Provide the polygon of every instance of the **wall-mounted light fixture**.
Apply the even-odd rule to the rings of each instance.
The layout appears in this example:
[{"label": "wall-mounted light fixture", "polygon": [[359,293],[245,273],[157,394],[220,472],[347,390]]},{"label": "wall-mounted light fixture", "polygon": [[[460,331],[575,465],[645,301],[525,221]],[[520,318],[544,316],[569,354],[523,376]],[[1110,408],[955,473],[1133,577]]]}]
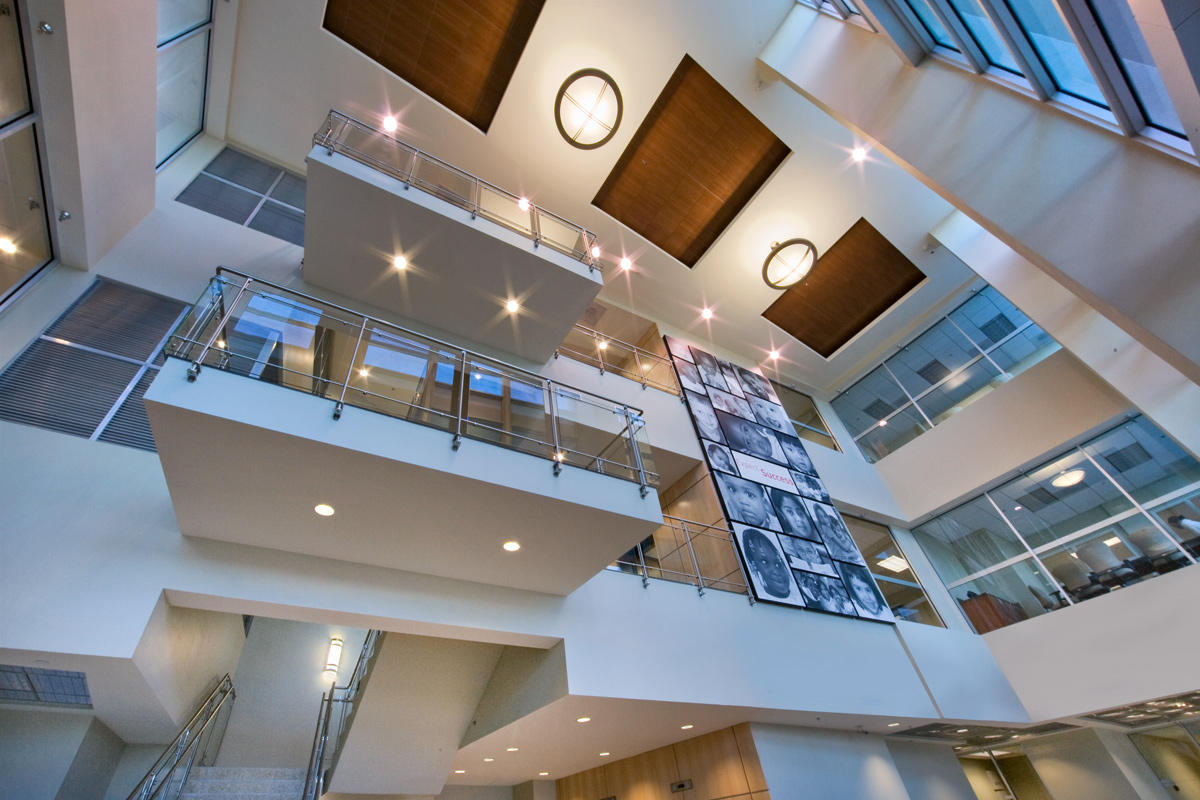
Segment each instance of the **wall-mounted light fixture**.
[{"label": "wall-mounted light fixture", "polygon": [[772,288],[783,289],[791,286],[803,279],[811,270],[817,259],[817,251],[815,245],[807,239],[795,238],[782,242],[772,242],[771,250],[763,263],[763,280]]},{"label": "wall-mounted light fixture", "polygon": [[337,675],[343,648],[343,639],[336,637],[331,637],[324,673],[328,679],[335,679]]},{"label": "wall-mounted light fixture", "polygon": [[588,68],[572,73],[563,83],[558,92],[555,102],[555,120],[559,132],[568,143],[580,149],[595,149],[611,140],[620,124],[623,113],[623,103],[620,91],[611,76],[601,70]]}]

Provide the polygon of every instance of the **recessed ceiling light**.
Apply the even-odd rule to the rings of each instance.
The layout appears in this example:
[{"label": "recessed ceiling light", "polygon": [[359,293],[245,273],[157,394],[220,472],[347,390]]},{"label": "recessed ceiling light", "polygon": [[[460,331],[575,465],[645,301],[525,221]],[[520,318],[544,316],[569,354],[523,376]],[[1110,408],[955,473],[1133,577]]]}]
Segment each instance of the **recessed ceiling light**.
[{"label": "recessed ceiling light", "polygon": [[1052,485],[1060,488],[1073,486],[1082,481],[1085,476],[1085,471],[1079,467],[1068,471],[1064,471],[1051,481]]},{"label": "recessed ceiling light", "polygon": [[518,541],[508,541],[503,544],[503,549],[510,552],[514,552],[519,550],[521,546]]},{"label": "recessed ceiling light", "polygon": [[224,340],[223,339],[219,340],[218,340],[217,344],[219,348],[225,348],[226,344]]},{"label": "recessed ceiling light", "polygon": [[883,420],[879,420],[878,425],[880,427],[885,427],[888,423],[886,419],[881,419]]},{"label": "recessed ceiling light", "polygon": [[687,725],[680,726],[682,730],[687,730],[691,729],[695,726],[691,724],[687,724]]},{"label": "recessed ceiling light", "polygon": [[397,255],[393,260],[393,264],[396,269],[403,270],[406,268],[408,262],[404,256]]},{"label": "recessed ceiling light", "polygon": [[506,305],[507,312],[513,313],[517,312],[519,308],[519,303],[515,300],[509,300]]},{"label": "recessed ceiling light", "polygon": [[627,271],[631,269],[632,265],[631,259],[624,257],[620,259],[619,265],[622,269]]},{"label": "recessed ceiling light", "polygon": [[366,378],[369,374],[369,370],[365,368],[363,368],[359,370],[360,377],[361,376]]},{"label": "recessed ceiling light", "polygon": [[507,752],[515,752],[519,751],[517,747],[509,747],[511,748],[507,748]]},{"label": "recessed ceiling light", "polygon": [[778,360],[780,354],[778,350],[771,350],[769,353],[769,358],[772,360]]},{"label": "recessed ceiling light", "polygon": [[1014,511],[1020,511],[1024,508],[1022,507],[1024,506],[1018,505],[1013,508]]},{"label": "recessed ceiling light", "polygon": [[465,774],[465,770],[460,769],[458,770],[454,770],[455,774]]},{"label": "recessed ceiling light", "polygon": [[577,722],[580,723],[585,723],[591,721],[591,717],[579,717],[581,718],[577,718]]},{"label": "recessed ceiling light", "polygon": [[1111,547],[1121,544],[1120,537],[1114,536],[1110,538],[1103,541],[1105,544]]},{"label": "recessed ceiling light", "polygon": [[701,313],[702,319],[708,320],[712,319],[713,315],[713,311],[709,308],[704,308]]},{"label": "recessed ceiling light", "polygon": [[484,762],[493,762],[494,760],[495,759],[488,757],[490,758],[483,758]]},{"label": "recessed ceiling light", "polygon": [[901,724],[898,722],[893,722],[895,723],[890,723],[889,722],[888,727],[897,727]]},{"label": "recessed ceiling light", "polygon": [[866,149],[862,147],[855,147],[852,151],[851,156],[854,161],[859,162],[865,160],[867,153]]},{"label": "recessed ceiling light", "polygon": [[390,133],[396,131],[398,126],[397,119],[393,116],[386,116],[383,121],[384,130]]},{"label": "recessed ceiling light", "polygon": [[607,342],[603,340],[601,340],[598,344],[598,348],[604,351],[607,347]]},{"label": "recessed ceiling light", "polygon": [[322,503],[315,506],[313,511],[322,516],[331,516],[335,513],[335,509],[330,505]]},{"label": "recessed ceiling light", "polygon": [[530,206],[528,199],[524,198],[520,198],[518,202],[518,206],[521,211],[527,211]]},{"label": "recessed ceiling light", "polygon": [[2,238],[0,241],[0,251],[10,254],[14,254],[17,248],[12,240],[8,238]]},{"label": "recessed ceiling light", "polygon": [[548,776],[549,773],[547,772],[541,772],[540,771],[539,776]]},{"label": "recessed ceiling light", "polygon": [[601,248],[597,245],[593,245],[590,252],[593,258],[599,258],[601,254]]},{"label": "recessed ceiling light", "polygon": [[610,753],[608,752],[601,752],[599,755],[602,757],[606,757],[610,755]]},{"label": "recessed ceiling light", "polygon": [[968,732],[968,728],[964,728],[960,729],[957,729],[956,733],[963,733]]},{"label": "recessed ceiling light", "polygon": [[905,571],[909,568],[907,561],[903,558],[897,555],[892,555],[879,561],[878,566],[885,568],[897,573]]}]

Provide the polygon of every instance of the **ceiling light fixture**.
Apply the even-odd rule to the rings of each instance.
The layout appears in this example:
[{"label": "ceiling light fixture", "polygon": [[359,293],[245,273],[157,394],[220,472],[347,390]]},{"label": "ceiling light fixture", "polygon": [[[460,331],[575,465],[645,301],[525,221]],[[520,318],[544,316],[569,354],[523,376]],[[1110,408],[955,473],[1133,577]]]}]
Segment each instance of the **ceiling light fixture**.
[{"label": "ceiling light fixture", "polygon": [[778,360],[780,356],[779,350],[771,350],[769,353],[769,358],[772,360]]},{"label": "ceiling light fixture", "polygon": [[688,724],[681,726],[682,731],[683,730],[689,730],[694,728],[694,725],[690,724]]},{"label": "ceiling light fixture", "polygon": [[879,561],[877,565],[897,573],[903,572],[910,568],[905,559],[897,555],[892,555]]},{"label": "ceiling light fixture", "polygon": [[454,771],[456,775],[457,774],[465,774],[466,771],[461,769],[459,769]]},{"label": "ceiling light fixture", "polygon": [[314,511],[319,515],[328,517],[333,515],[335,513],[335,509],[330,505],[322,503],[315,506]]},{"label": "ceiling light fixture", "polygon": [[508,541],[503,544],[503,549],[509,552],[515,552],[519,550],[521,546],[517,541]]},{"label": "ceiling light fixture", "polygon": [[359,373],[361,377],[367,377],[369,374],[369,370],[365,368],[359,369]]},{"label": "ceiling light fixture", "polygon": [[386,132],[391,133],[395,132],[398,127],[398,120],[393,116],[386,116],[383,120],[383,127]]},{"label": "ceiling light fixture", "polygon": [[336,637],[331,637],[324,671],[324,675],[329,678],[335,679],[339,668],[343,647],[343,639]]},{"label": "ceiling light fixture", "polygon": [[407,266],[407,261],[405,257],[398,255],[393,260],[393,264],[396,269],[400,270],[404,270]]},{"label": "ceiling light fixture", "polygon": [[607,342],[603,340],[601,340],[598,344],[598,348],[601,350],[605,350],[607,347]]},{"label": "ceiling light fixture", "polygon": [[962,728],[955,731],[958,733],[964,733],[968,732],[968,728]]},{"label": "ceiling light fixture", "polygon": [[765,283],[772,288],[783,289],[796,284],[809,273],[817,260],[817,251],[815,245],[807,239],[793,238],[781,243],[773,241],[771,249],[763,263],[762,277]]},{"label": "ceiling light fixture", "polygon": [[593,258],[599,258],[601,254],[601,248],[597,245],[593,245],[590,251]]},{"label": "ceiling light fixture", "polygon": [[515,752],[519,751],[517,747],[509,747],[511,748],[507,748],[507,752]]},{"label": "ceiling light fixture", "polygon": [[560,133],[567,142],[577,148],[587,150],[598,148],[612,139],[621,122],[623,111],[623,103],[621,94],[613,78],[601,70],[588,68],[577,71],[568,76],[558,91],[555,103],[555,122]]},{"label": "ceiling light fixture", "polygon": [[9,254],[15,254],[17,249],[14,242],[9,238],[0,238],[0,251]]},{"label": "ceiling light fixture", "polygon": [[483,758],[484,762],[493,762],[494,760],[494,758],[489,758],[491,757],[487,758]]},{"label": "ceiling light fixture", "polygon": [[851,153],[852,160],[856,162],[861,162],[865,160],[867,155],[867,150],[863,147],[855,147]]},{"label": "ceiling light fixture", "polygon": [[902,723],[896,722],[892,723],[888,723],[888,727],[897,727]]},{"label": "ceiling light fixture", "polygon": [[541,772],[540,771],[539,776],[547,776],[550,774],[547,772]]},{"label": "ceiling light fixture", "polygon": [[1121,544],[1120,537],[1114,536],[1105,540],[1104,539],[1104,544],[1112,547]]},{"label": "ceiling light fixture", "polygon": [[1052,480],[1051,484],[1056,487],[1063,488],[1073,486],[1081,482],[1085,476],[1085,471],[1081,468],[1077,468],[1068,471],[1064,471]]},{"label": "ceiling light fixture", "polygon": [[590,722],[592,718],[588,717],[581,717],[576,720],[579,723],[583,723]]},{"label": "ceiling light fixture", "polygon": [[702,318],[706,320],[711,320],[713,316],[713,311],[709,308],[704,308],[701,313]]},{"label": "ceiling light fixture", "polygon": [[631,269],[632,265],[631,259],[624,257],[620,259],[619,265],[623,270],[627,271]]},{"label": "ceiling light fixture", "polygon": [[601,752],[599,755],[602,757],[606,757],[610,755],[610,753],[608,752]]},{"label": "ceiling light fixture", "polygon": [[506,308],[509,313],[516,313],[519,308],[519,303],[515,300],[509,300],[506,305]]},{"label": "ceiling light fixture", "polygon": [[525,198],[520,198],[518,202],[518,208],[522,211],[528,211],[530,206],[529,200]]},{"label": "ceiling light fixture", "polygon": [[888,422],[886,419],[880,419],[878,423],[878,427],[883,427],[887,426]]}]

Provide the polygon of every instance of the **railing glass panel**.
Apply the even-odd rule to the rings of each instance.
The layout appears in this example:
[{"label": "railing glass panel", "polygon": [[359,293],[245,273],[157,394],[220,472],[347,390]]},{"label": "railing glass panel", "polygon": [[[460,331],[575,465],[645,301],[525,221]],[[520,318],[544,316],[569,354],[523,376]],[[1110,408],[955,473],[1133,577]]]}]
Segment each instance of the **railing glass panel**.
[{"label": "railing glass panel", "polygon": [[644,349],[607,336],[590,328],[577,324],[558,347],[557,353],[598,368],[605,372],[611,372],[654,388],[678,395],[679,389],[670,361],[662,356]]},{"label": "railing glass panel", "polygon": [[224,268],[168,341],[167,354],[194,362],[188,376],[194,380],[203,366],[212,367],[334,400],[335,420],[347,404],[553,460],[647,485],[658,484],[640,410],[548,380],[541,376],[354,312]]},{"label": "railing glass panel", "polygon": [[733,532],[723,525],[710,525],[664,515],[664,524],[650,536],[609,565],[610,570],[639,575],[646,581],[651,578],[694,585],[701,593],[710,588],[741,594],[747,594],[746,578],[732,540]]}]

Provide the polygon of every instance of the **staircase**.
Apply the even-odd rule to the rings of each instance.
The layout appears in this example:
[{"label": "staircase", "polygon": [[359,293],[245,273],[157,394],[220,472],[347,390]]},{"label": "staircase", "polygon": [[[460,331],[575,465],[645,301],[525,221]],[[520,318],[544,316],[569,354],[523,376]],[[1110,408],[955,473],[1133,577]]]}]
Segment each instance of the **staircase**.
[{"label": "staircase", "polygon": [[305,769],[241,767],[195,767],[191,772],[178,800],[297,800],[304,790]]}]

